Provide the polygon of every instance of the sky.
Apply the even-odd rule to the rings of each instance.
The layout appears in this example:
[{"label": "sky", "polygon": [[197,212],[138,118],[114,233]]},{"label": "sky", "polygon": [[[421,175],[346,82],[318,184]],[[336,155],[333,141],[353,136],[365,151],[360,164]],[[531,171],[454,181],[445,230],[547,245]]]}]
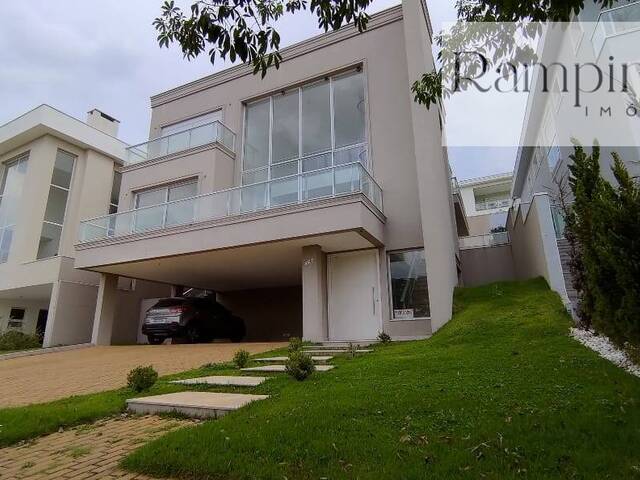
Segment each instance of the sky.
[{"label": "sky", "polygon": [[[149,100],[150,96],[231,66],[220,63],[213,66],[205,56],[189,62],[185,60],[178,48],[159,49],[152,21],[160,12],[161,0],[116,1],[112,0],[4,0],[0,28],[0,126],[44,102],[83,121],[90,109],[97,108],[121,120],[120,138],[131,144],[143,142],[148,138],[150,115]],[[464,148],[450,148],[450,157],[455,174],[461,179],[508,171],[513,168],[514,152],[511,148],[498,147],[490,149]],[[446,104],[448,145],[468,144],[469,134],[483,137],[483,128],[497,128],[485,119],[470,116],[467,102],[454,98]],[[283,19],[278,26],[282,39],[282,47],[320,33],[312,16],[296,14]],[[522,103],[485,96],[481,101],[487,103],[474,110],[483,114],[493,111],[495,117],[521,115]],[[427,0],[435,31],[455,19],[454,0]],[[508,143],[518,144],[519,122],[509,121],[502,125]],[[375,0],[370,11],[375,12],[397,4],[398,0]],[[188,0],[183,0],[176,3],[186,5]]]}]

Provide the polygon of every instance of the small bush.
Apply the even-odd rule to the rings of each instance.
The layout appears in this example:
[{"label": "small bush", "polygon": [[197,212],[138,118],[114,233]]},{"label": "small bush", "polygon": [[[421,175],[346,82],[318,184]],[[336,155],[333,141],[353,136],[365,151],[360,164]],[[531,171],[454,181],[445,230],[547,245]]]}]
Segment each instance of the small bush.
[{"label": "small bush", "polygon": [[297,337],[292,337],[289,339],[289,343],[288,350],[290,354],[292,353],[301,351],[302,349],[303,344],[301,339]]},{"label": "small bush", "polygon": [[233,358],[233,361],[236,366],[241,369],[241,368],[245,368],[248,364],[250,359],[250,354],[247,350],[241,349],[236,352]]},{"label": "small bush", "polygon": [[156,382],[158,378],[158,372],[151,366],[142,367],[140,366],[131,370],[127,376],[127,384],[129,388],[136,392],[141,392],[150,389]]},{"label": "small bush", "polygon": [[290,352],[287,362],[286,360],[286,372],[295,379],[299,381],[305,380],[309,376],[315,371],[315,366],[310,356],[301,351]]},{"label": "small bush", "polygon": [[385,344],[389,344],[392,340],[390,336],[390,335],[383,331],[380,331],[377,337],[380,343]]},{"label": "small bush", "polygon": [[39,348],[41,345],[40,341],[37,335],[30,335],[17,331],[8,331],[0,336],[0,351],[7,351],[31,349]]}]

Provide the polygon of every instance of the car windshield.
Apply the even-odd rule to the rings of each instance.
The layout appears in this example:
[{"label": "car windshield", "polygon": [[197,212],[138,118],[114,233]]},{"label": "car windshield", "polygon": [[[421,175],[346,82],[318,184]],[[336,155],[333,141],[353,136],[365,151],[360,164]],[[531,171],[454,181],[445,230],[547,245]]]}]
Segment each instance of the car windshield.
[{"label": "car windshield", "polygon": [[163,308],[167,307],[183,305],[185,303],[184,299],[174,298],[170,298],[172,299],[164,299],[157,302],[153,307],[154,308]]}]

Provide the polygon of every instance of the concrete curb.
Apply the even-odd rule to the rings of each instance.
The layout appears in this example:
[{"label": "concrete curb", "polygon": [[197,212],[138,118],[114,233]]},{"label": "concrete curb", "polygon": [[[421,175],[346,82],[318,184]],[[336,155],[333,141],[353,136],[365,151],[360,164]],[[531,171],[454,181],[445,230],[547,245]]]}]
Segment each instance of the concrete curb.
[{"label": "concrete curb", "polygon": [[89,342],[84,344],[80,344],[74,345],[53,347],[29,350],[12,352],[4,354],[0,354],[0,361],[7,360],[24,357],[40,355],[51,353],[60,352],[85,348],[95,346]]}]

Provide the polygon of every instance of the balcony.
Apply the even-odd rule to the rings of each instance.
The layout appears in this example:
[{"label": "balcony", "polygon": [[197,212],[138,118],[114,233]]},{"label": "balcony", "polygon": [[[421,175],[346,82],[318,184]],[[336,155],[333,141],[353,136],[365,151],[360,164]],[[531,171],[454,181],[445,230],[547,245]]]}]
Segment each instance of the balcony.
[{"label": "balcony", "polygon": [[135,164],[163,157],[194,148],[216,143],[224,147],[232,153],[235,148],[235,134],[227,127],[218,121],[199,126],[180,132],[157,138],[150,141],[129,147],[126,154],[126,163],[129,165]]},{"label": "balcony", "polygon": [[506,208],[510,207],[511,203],[511,199],[507,198],[508,199],[500,199],[480,201],[476,201],[475,208],[476,206],[476,211],[483,211],[496,209],[501,208]]},{"label": "balcony", "polygon": [[598,17],[594,32],[591,39],[596,57],[599,57],[605,43],[608,38],[636,31],[640,31],[640,1],[635,2],[620,6],[601,12]]},{"label": "balcony", "polygon": [[460,250],[479,248],[495,247],[496,246],[507,245],[510,243],[509,232],[499,232],[483,235],[463,237],[459,238],[459,246]]},{"label": "balcony", "polygon": [[79,244],[109,239],[115,239],[135,234],[155,231],[272,210],[283,207],[305,204],[314,201],[342,197],[358,193],[364,195],[379,212],[383,212],[382,190],[361,163],[353,163],[322,169],[263,182],[218,191],[198,196],[95,218],[81,222]]}]

